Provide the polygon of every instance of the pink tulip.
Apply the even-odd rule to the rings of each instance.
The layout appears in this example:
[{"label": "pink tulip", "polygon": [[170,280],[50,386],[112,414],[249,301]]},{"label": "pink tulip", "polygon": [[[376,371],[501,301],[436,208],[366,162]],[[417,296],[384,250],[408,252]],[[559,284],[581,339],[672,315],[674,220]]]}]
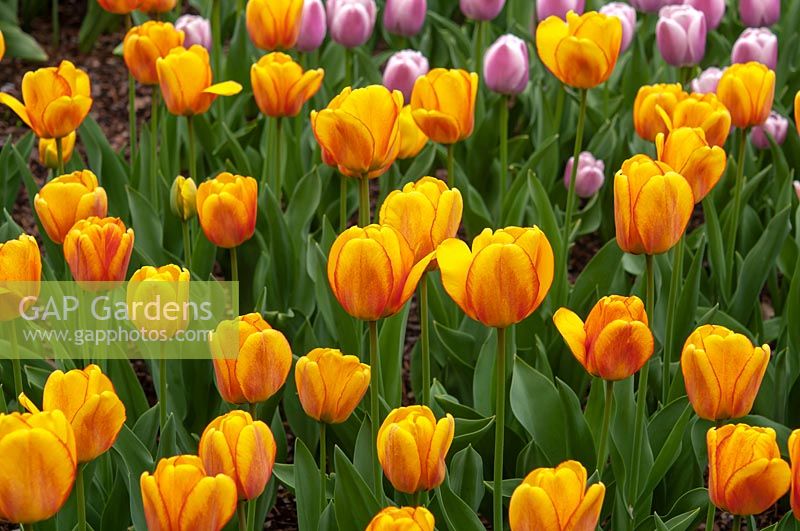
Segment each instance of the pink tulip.
[{"label": "pink tulip", "polygon": [[778,40],[776,35],[766,28],[746,28],[735,43],[732,50],[732,63],[746,63],[752,61],[760,62],[773,70],[776,68],[778,57]]},{"label": "pink tulip", "polygon": [[372,34],[376,20],[377,8],[374,0],[328,0],[327,6],[328,24],[332,40],[348,48],[354,48],[362,45],[367,42]]},{"label": "pink tulip", "polygon": [[724,71],[716,67],[710,67],[700,73],[700,75],[691,82],[692,91],[699,94],[716,93],[718,84],[724,72]]},{"label": "pink tulip", "polygon": [[794,182],[793,180],[793,186],[796,194],[798,198],[799,201],[800,199],[800,181],[795,180]]},{"label": "pink tulip", "polygon": [[681,4],[684,0],[630,0],[631,5],[640,11],[649,12],[657,12],[664,6]]},{"label": "pink tulip", "polygon": [[484,79],[487,87],[494,92],[509,95],[514,95],[522,93],[529,83],[529,58],[528,49],[525,41],[511,34],[502,36],[490,46],[484,57]]},{"label": "pink tulip", "polygon": [[383,19],[384,26],[388,32],[407,37],[415,36],[421,29],[425,21],[427,6],[427,0],[387,0],[384,10]]},{"label": "pink tulip", "polygon": [[410,100],[414,85],[417,78],[426,74],[429,70],[429,65],[428,61],[422,53],[412,50],[404,50],[398,52],[391,56],[386,65],[383,76],[383,85],[392,90],[398,90],[403,93],[404,100],[407,104]]},{"label": "pink tulip", "polygon": [[296,45],[296,49],[302,52],[312,52],[320,47],[327,33],[327,27],[325,9],[321,0],[305,0],[301,21],[300,31]]},{"label": "pink tulip", "polygon": [[622,37],[620,53],[624,52],[629,46],[636,28],[636,24],[637,18],[635,9],[629,5],[623,2],[611,2],[601,7],[600,12],[608,16],[614,16],[620,20],[622,27]]},{"label": "pink tulip", "polygon": [[740,0],[739,5],[740,16],[743,24],[749,27],[757,27],[770,26],[778,22],[780,18],[780,0]]},{"label": "pink tulip", "polygon": [[702,12],[688,5],[678,5],[663,7],[659,12],[659,18],[656,28],[656,35],[659,51],[666,62],[673,66],[682,67],[696,65],[701,61],[705,53],[707,32],[705,17]]},{"label": "pink tulip", "polygon": [[179,17],[175,23],[175,28],[184,32],[185,36],[184,43],[184,47],[188,48],[196,44],[210,50],[212,46],[212,42],[210,24],[208,20],[200,16],[188,14]]},{"label": "pink tulip", "polygon": [[753,127],[751,134],[751,141],[754,147],[763,150],[770,149],[770,144],[766,135],[769,134],[777,145],[782,145],[786,139],[789,124],[788,119],[773,111],[762,125]]},{"label": "pink tulip", "polygon": [[579,14],[583,13],[585,6],[585,0],[536,0],[536,14],[539,21],[543,20],[551,16],[555,16],[562,19],[566,19],[566,14],[571,10]]},{"label": "pink tulip", "polygon": [[[580,197],[587,198],[593,196],[603,185],[605,178],[604,174],[605,168],[604,162],[595,158],[590,152],[584,151],[579,155],[578,169],[576,175],[575,188],[576,194]],[[571,157],[566,164],[564,178],[565,187],[569,189],[570,181],[575,157]]]},{"label": "pink tulip", "polygon": [[690,5],[704,13],[706,19],[707,27],[710,30],[716,29],[719,25],[725,13],[726,7],[726,0],[684,0],[683,4]]},{"label": "pink tulip", "polygon": [[473,20],[488,21],[492,20],[497,17],[502,10],[505,4],[505,0],[460,0],[460,9],[465,16]]}]

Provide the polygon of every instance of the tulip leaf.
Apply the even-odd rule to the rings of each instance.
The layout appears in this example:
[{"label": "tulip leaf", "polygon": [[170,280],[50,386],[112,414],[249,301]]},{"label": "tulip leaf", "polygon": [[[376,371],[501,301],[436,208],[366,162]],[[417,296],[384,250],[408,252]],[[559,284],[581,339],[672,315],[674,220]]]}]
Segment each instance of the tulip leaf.
[{"label": "tulip leaf", "polygon": [[440,487],[436,489],[437,493],[436,498],[437,506],[442,517],[441,520],[437,519],[438,528],[444,528],[444,525],[450,531],[486,531],[479,518],[466,502],[452,491],[449,481],[449,477],[447,477]]},{"label": "tulip leaf", "polygon": [[108,199],[108,211],[124,220],[128,217],[129,209],[129,202],[126,189],[128,185],[128,173],[125,166],[120,157],[110,146],[107,138],[99,126],[92,117],[88,116],[78,129],[78,133],[87,153],[89,166],[96,175],[100,184],[106,191]]},{"label": "tulip leaf", "polygon": [[336,518],[340,531],[363,531],[376,513],[380,510],[381,506],[361,476],[340,448],[336,446],[334,452],[334,460],[336,475],[334,491],[334,499]]},{"label": "tulip leaf", "polygon": [[126,422],[130,427],[134,426],[137,421],[149,408],[147,399],[141,386],[131,363],[125,359],[108,359],[106,367],[106,372],[110,380],[113,382],[115,390],[125,406],[126,414]]},{"label": "tulip leaf", "polygon": [[[406,328],[411,304],[407,303],[401,311],[394,315],[383,320],[379,334],[379,355],[380,371],[383,388],[383,398],[391,408],[401,406],[403,375],[403,360]],[[425,275],[420,281],[426,281]]]},{"label": "tulip leaf", "polygon": [[653,515],[657,531],[686,531],[700,519],[698,517],[701,513],[701,508],[697,508],[692,511],[676,516],[665,522],[662,519],[658,514]]},{"label": "tulip leaf", "polygon": [[154,468],[153,459],[145,446],[127,426],[123,425],[113,448],[123,463],[127,473],[125,477],[129,494],[131,518],[136,531],[146,531],[147,527],[144,515],[144,511],[140,486],[140,475],[146,471],[152,472]]},{"label": "tulip leaf", "polygon": [[320,473],[314,458],[301,438],[296,440],[294,457],[295,463],[295,477],[298,523],[300,531],[316,531],[319,525],[321,492],[320,485]]},{"label": "tulip leaf", "polygon": [[468,504],[473,511],[477,511],[483,498],[485,491],[485,487],[483,481],[483,462],[479,453],[470,444],[468,446],[454,455],[448,468],[450,472],[450,485],[452,489],[464,502]]}]

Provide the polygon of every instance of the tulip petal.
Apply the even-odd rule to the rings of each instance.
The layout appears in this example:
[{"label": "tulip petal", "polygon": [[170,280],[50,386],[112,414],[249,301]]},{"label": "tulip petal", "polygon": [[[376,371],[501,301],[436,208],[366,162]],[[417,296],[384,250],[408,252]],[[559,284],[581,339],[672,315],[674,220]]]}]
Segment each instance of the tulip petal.
[{"label": "tulip petal", "polygon": [[565,341],[578,362],[589,372],[594,374],[595,370],[587,366],[586,351],[586,341],[587,337],[583,322],[578,315],[566,308],[561,308],[556,311],[553,317],[554,324]]},{"label": "tulip petal", "polygon": [[276,453],[276,447],[272,433],[263,422],[258,421],[250,425],[246,426],[241,430],[236,447],[236,468],[245,499],[252,500],[262,493],[271,476]]},{"label": "tulip petal", "polygon": [[562,76],[557,76],[573,87],[586,89],[591,88],[603,82],[605,77],[609,62],[603,51],[594,41],[571,37],[562,40],[556,47],[555,51],[556,61],[559,65],[569,65],[568,70],[561,70]]},{"label": "tulip petal", "polygon": [[88,113],[92,105],[92,99],[81,95],[73,97],[63,96],[51,101],[44,110],[43,119],[44,125],[50,136],[54,138],[60,138],[65,137],[77,129]]},{"label": "tulip petal", "polygon": [[652,333],[645,324],[637,321],[630,321],[616,320],[607,325],[598,336],[589,351],[587,357],[589,366],[595,366],[600,377],[606,380],[619,380],[627,378],[642,368],[647,361],[652,356],[654,348],[654,341]]},{"label": "tulip petal", "polygon": [[180,513],[178,529],[182,531],[197,531],[204,530],[217,531],[223,528],[230,519],[235,511],[237,502],[236,487],[232,479],[224,474],[213,477],[205,477],[198,482],[186,498]]},{"label": "tulip petal", "polygon": [[0,93],[0,104],[3,104],[7,106],[29,127],[33,128],[33,126],[28,113],[23,103],[16,98],[6,93]]},{"label": "tulip petal", "polygon": [[326,392],[325,383],[322,378],[319,363],[311,362],[305,355],[297,363],[295,370],[295,374],[296,386],[301,404],[307,415],[316,420],[321,420],[321,416],[325,402],[326,396]]},{"label": "tulip petal", "polygon": [[633,216],[638,234],[643,244],[644,249],[647,254],[660,254],[670,249],[683,235],[694,208],[694,199],[691,188],[684,178],[673,172],[663,176],[657,175],[649,178],[640,191],[633,209]]},{"label": "tulip petal", "polygon": [[202,91],[203,93],[221,96],[230,96],[238,94],[242,91],[242,85],[234,81],[225,81],[210,86]]},{"label": "tulip petal", "polygon": [[411,494],[418,490],[422,472],[416,440],[409,432],[395,425],[390,427],[388,433],[385,434],[385,440],[378,446],[385,449],[381,461],[384,472],[391,483],[398,491]]},{"label": "tulip petal", "polygon": [[558,530],[563,529],[559,521],[558,515],[550,497],[542,488],[523,483],[513,493],[509,509],[509,520],[512,529],[528,531]]},{"label": "tulip petal", "polygon": [[441,271],[441,278],[444,289],[447,293],[470,318],[477,319],[473,309],[467,305],[466,289],[467,275],[472,262],[472,255],[467,244],[457,238],[451,238],[443,242],[436,251],[436,258]]},{"label": "tulip petal", "polygon": [[393,278],[391,261],[384,248],[375,240],[365,238],[347,241],[342,248],[331,285],[340,303],[347,313],[362,320],[376,320],[382,317],[389,302],[396,279]]},{"label": "tulip petal", "polygon": [[211,475],[224,474],[238,481],[234,456],[226,438],[224,433],[218,429],[207,429],[207,433],[201,438],[197,454],[201,457],[206,473]]},{"label": "tulip petal", "polygon": [[590,486],[580,504],[572,515],[566,528],[576,531],[592,531],[596,529],[604,499],[605,491],[605,487],[601,482]]},{"label": "tulip petal", "polygon": [[789,466],[783,459],[759,459],[752,462],[735,472],[725,486],[725,495],[726,507],[738,514],[744,515],[759,514],[765,511],[787,492],[790,486],[791,474]]},{"label": "tulip petal", "polygon": [[568,37],[569,33],[569,26],[561,19],[552,15],[539,24],[536,30],[536,44],[538,55],[547,68],[560,79],[560,73],[559,64],[556,59],[556,51],[561,41]]},{"label": "tulip petal", "polygon": [[375,151],[376,144],[368,127],[355,116],[337,109],[326,109],[312,115],[313,130],[318,141],[323,148],[334,157],[337,164],[357,176],[363,175],[369,171]]},{"label": "tulip petal", "polygon": [[100,394],[92,395],[77,412],[71,422],[76,438],[76,447],[79,462],[87,462],[94,459],[109,449],[114,443],[126,419],[125,408],[118,396],[114,392],[105,391]]},{"label": "tulip petal", "polygon": [[283,334],[275,330],[269,329],[249,335],[240,349],[236,369],[236,376],[243,393],[248,402],[253,403],[264,401],[277,392],[284,383],[291,367],[292,359],[291,347]]},{"label": "tulip petal", "polygon": [[437,110],[413,109],[412,115],[419,128],[423,131],[425,135],[435,142],[447,145],[457,142],[461,133],[459,125],[455,118]]},{"label": "tulip petal", "polygon": [[153,531],[166,531],[170,529],[169,517],[167,513],[166,507],[159,491],[156,479],[145,471],[140,478],[140,487],[142,495],[145,517],[148,530]]},{"label": "tulip petal", "polygon": [[683,352],[681,359],[681,365],[688,397],[698,416],[708,420],[716,420],[718,415],[721,401],[721,391],[719,382],[707,355],[704,351],[698,351],[693,345],[689,345]]}]

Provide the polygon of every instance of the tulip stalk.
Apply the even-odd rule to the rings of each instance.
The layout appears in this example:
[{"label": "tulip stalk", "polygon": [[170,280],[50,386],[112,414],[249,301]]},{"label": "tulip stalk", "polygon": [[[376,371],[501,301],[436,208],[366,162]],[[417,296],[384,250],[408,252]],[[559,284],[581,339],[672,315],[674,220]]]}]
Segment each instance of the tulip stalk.
[{"label": "tulip stalk", "polygon": [[605,380],[605,395],[603,420],[597,452],[597,467],[599,479],[602,479],[602,474],[605,466],[606,460],[605,456],[607,448],[608,436],[613,400],[613,388],[614,382],[611,380]]},{"label": "tulip stalk", "polygon": [[359,226],[364,227],[370,224],[371,219],[369,189],[369,180],[366,176],[362,176],[359,180],[359,195],[360,199],[359,206]]},{"label": "tulip stalk", "polygon": [[65,169],[63,151],[63,142],[62,144],[63,139],[59,137],[55,139],[56,148],[57,154],[57,158],[58,174],[62,176],[65,172]]},{"label": "tulip stalk", "polygon": [[219,74],[221,70],[221,53],[222,49],[221,22],[221,0],[212,0],[212,4],[210,20],[212,39],[212,47],[211,52],[213,69]]},{"label": "tulip stalk", "polygon": [[246,501],[242,500],[237,505],[237,513],[238,527],[239,531],[248,531],[247,523],[246,510],[246,506],[245,508]]},{"label": "tulip stalk", "polygon": [[475,24],[474,49],[474,60],[475,72],[483,72],[482,64],[484,45],[484,35],[486,31],[487,22],[476,19]]},{"label": "tulip stalk", "polygon": [[195,138],[194,131],[193,116],[190,114],[187,118],[187,125],[189,145],[188,151],[189,163],[189,168],[190,178],[197,184],[197,175],[195,145]]},{"label": "tulip stalk", "polygon": [[713,530],[714,523],[716,510],[714,503],[709,500],[707,513],[706,520],[706,530]]},{"label": "tulip stalk", "polygon": [[671,378],[670,367],[674,342],[678,296],[683,277],[683,261],[685,245],[685,236],[681,236],[673,251],[673,258],[672,273],[668,298],[667,315],[665,339],[665,345],[662,357],[662,403],[666,406],[669,396],[670,382]]},{"label": "tulip stalk", "polygon": [[[129,159],[132,164],[136,152],[137,134],[135,98],[136,88],[136,81],[130,69],[128,69],[128,102],[129,124]],[[132,27],[132,17],[129,13],[126,17],[126,30],[130,30]]]},{"label": "tulip stalk", "polygon": [[274,143],[275,153],[274,170],[275,174],[274,179],[274,191],[279,208],[281,207],[282,184],[282,133],[282,119],[278,116],[275,120],[275,138]]},{"label": "tulip stalk", "polygon": [[184,253],[184,262],[187,269],[191,271],[191,239],[189,225],[187,221],[182,221],[182,233]]},{"label": "tulip stalk", "polygon": [[252,499],[251,499],[246,502],[247,506],[247,516],[246,523],[248,531],[257,531],[255,523],[256,515],[257,497]]},{"label": "tulip stalk", "polygon": [[320,472],[320,512],[323,513],[327,504],[326,487],[326,473],[327,455],[326,457],[327,448],[326,423],[322,422],[320,424],[319,460]]},{"label": "tulip stalk", "polygon": [[77,515],[77,531],[86,531],[87,527],[86,510],[84,473],[85,465],[78,464],[77,475],[75,485],[76,493]]},{"label": "tulip stalk", "polygon": [[732,215],[726,240],[728,244],[726,260],[727,274],[727,285],[729,290],[733,280],[733,275],[735,255],[736,241],[738,233],[738,228],[742,205],[742,190],[744,183],[744,159],[746,151],[747,135],[747,128],[738,129],[739,140],[738,144],[739,148],[737,163],[737,169],[734,190],[734,203]]},{"label": "tulip stalk", "polygon": [[447,177],[448,183],[451,188],[456,188],[455,162],[454,159],[454,144],[448,144],[447,147]]},{"label": "tulip stalk", "polygon": [[741,516],[738,515],[734,516],[732,531],[740,531],[741,529]]},{"label": "tulip stalk", "polygon": [[160,345],[161,353],[159,361],[159,415],[161,432],[163,435],[168,415],[167,410],[167,395],[166,360],[163,341]]},{"label": "tulip stalk", "polygon": [[157,163],[157,155],[158,151],[157,147],[158,131],[158,118],[159,96],[159,90],[157,86],[154,86],[151,98],[151,123],[150,154],[151,158],[150,165],[150,194],[153,205],[158,211],[158,191],[157,180],[158,176]]},{"label": "tulip stalk", "polygon": [[[369,333],[370,367],[371,374],[370,391],[370,411],[371,439],[374,451],[376,452],[378,436],[378,431],[380,419],[379,404],[380,368],[378,354],[378,338],[377,321],[368,321]],[[383,491],[382,484],[381,467],[376,453],[374,456],[372,465],[373,469],[373,481],[375,492],[379,500],[383,500]]]},{"label": "tulip stalk", "polygon": [[499,124],[500,132],[500,180],[499,211],[502,215],[504,201],[507,188],[508,162],[508,137],[509,115],[509,98],[505,96],[500,98]]},{"label": "tulip stalk", "polygon": [[11,347],[12,363],[14,382],[15,392],[18,402],[18,407],[20,411],[24,411],[23,405],[19,402],[19,398],[23,392],[23,383],[21,362],[19,354],[19,348],[17,336],[17,330],[16,319],[11,319],[11,335],[10,339]]},{"label": "tulip stalk", "polygon": [[59,8],[59,0],[52,0],[51,5],[52,36],[52,44],[54,48],[58,48],[60,41],[60,31]]},{"label": "tulip stalk", "polygon": [[340,179],[340,197],[339,210],[340,232],[342,232],[346,229],[347,225],[347,206],[348,186],[347,178],[341,174]]},{"label": "tulip stalk", "polygon": [[493,483],[493,529],[503,530],[503,496],[502,492],[503,470],[504,433],[505,425],[505,391],[506,359],[506,328],[497,328],[497,352],[495,374],[496,409],[495,414],[495,437]]},{"label": "tulip stalk", "polygon": [[568,258],[572,228],[572,219],[576,201],[576,190],[575,192],[577,173],[582,146],[587,106],[587,90],[583,88],[580,92],[580,104],[573,157],[574,161],[570,175],[570,180],[567,198],[562,238],[562,254],[561,256],[562,266],[560,270],[563,274],[567,274],[569,259]]},{"label": "tulip stalk", "polygon": [[420,331],[422,372],[422,404],[430,407],[431,368],[429,338],[429,318],[427,274],[423,274],[419,282],[420,327]]}]

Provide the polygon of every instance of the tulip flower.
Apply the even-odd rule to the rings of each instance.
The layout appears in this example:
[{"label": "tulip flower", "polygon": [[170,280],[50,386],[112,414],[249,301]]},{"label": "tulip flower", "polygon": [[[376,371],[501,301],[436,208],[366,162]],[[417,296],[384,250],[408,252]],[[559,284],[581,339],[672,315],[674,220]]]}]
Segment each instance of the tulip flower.
[{"label": "tulip flower", "polygon": [[253,419],[249,413],[241,410],[235,410],[214,419],[205,429],[200,439],[198,450],[198,455],[203,464],[206,473],[210,475],[223,474],[235,480],[239,500],[253,500],[263,492],[271,476],[276,456],[277,448],[272,432],[264,422]]},{"label": "tulip flower", "polygon": [[[41,164],[52,170],[58,170],[59,164],[58,156],[57,139],[52,139],[40,138],[38,141],[39,159]],[[63,164],[67,164],[71,159],[77,136],[75,130],[62,139],[62,160]]]},{"label": "tulip flower", "polygon": [[781,4],[780,0],[739,0],[739,12],[743,25],[750,27],[761,27],[770,26],[777,23],[780,19]]},{"label": "tulip flower", "polygon": [[756,126],[752,128],[750,136],[752,145],[758,149],[765,150],[770,149],[770,143],[767,135],[772,138],[776,145],[782,145],[786,139],[789,124],[788,119],[773,111],[762,125]]},{"label": "tulip flower", "polygon": [[377,14],[377,7],[374,0],[327,0],[327,18],[330,34],[333,41],[347,48],[355,48],[366,43],[373,33]]},{"label": "tulip flower", "polygon": [[726,152],[718,146],[709,146],[705,138],[705,134],[701,128],[682,127],[671,131],[667,136],[660,132],[656,140],[656,144],[659,160],[665,163],[686,179],[692,189],[695,203],[700,203],[719,181],[725,171],[727,160]]},{"label": "tulip flower", "polygon": [[490,21],[497,17],[504,7],[506,0],[459,0],[460,10],[468,19],[479,21]]},{"label": "tulip flower", "polygon": [[307,415],[315,420],[328,424],[337,424],[346,421],[363,398],[369,386],[371,372],[369,366],[360,362],[356,356],[342,354],[340,350],[325,348],[316,348],[298,360],[295,369],[295,380],[300,402]]},{"label": "tulip flower", "polygon": [[629,46],[635,32],[637,19],[636,10],[628,4],[623,2],[611,2],[604,5],[600,8],[599,12],[605,15],[615,17],[619,19],[622,26],[622,36],[620,50],[622,54]]},{"label": "tulip flower", "polygon": [[795,180],[794,182],[793,180],[793,187],[796,194],[798,198],[799,201],[800,199],[800,181]]},{"label": "tulip flower", "polygon": [[641,86],[634,103],[634,125],[638,135],[645,140],[654,142],[659,133],[667,133],[673,129],[683,127],[699,127],[703,129],[709,144],[722,147],[730,134],[731,117],[729,112],[714,93],[700,94],[686,94],[680,84]]},{"label": "tulip flower", "polygon": [[701,72],[699,76],[691,81],[692,92],[700,94],[715,94],[720,80],[723,74],[722,70],[716,67],[709,67]]},{"label": "tulip flower", "polygon": [[478,75],[461,70],[448,70],[437,68],[418,78],[414,85],[410,102],[413,116],[419,127],[433,141],[441,144],[450,145],[468,138],[472,133],[474,126],[474,115],[478,84]]},{"label": "tulip flower", "polygon": [[124,281],[126,275],[134,242],[134,232],[118,218],[109,217],[103,218],[94,216],[78,221],[66,234],[63,244],[64,256],[74,279],[86,289],[91,289],[91,282],[112,283]]},{"label": "tulip flower", "polygon": [[759,347],[752,344],[746,336],[735,333],[721,325],[703,325],[694,331],[686,341],[681,357],[681,364],[688,396],[698,416],[705,419],[715,421],[739,418],[749,414],[759,389],[770,358],[770,347],[766,344]]},{"label": "tulip flower", "polygon": [[5,39],[2,31],[0,31],[0,61],[2,60],[5,54],[6,48]]},{"label": "tulip flower", "polygon": [[413,89],[415,83],[418,78],[428,73],[429,69],[429,64],[424,55],[417,51],[411,50],[402,50],[392,55],[387,62],[383,75],[383,85],[390,90],[396,90],[401,92],[404,97],[404,102],[410,102]]},{"label": "tulip flower", "polygon": [[509,510],[510,527],[512,531],[574,531],[596,529],[605,494],[605,485],[600,482],[587,487],[587,473],[583,465],[575,461],[566,461],[554,468],[541,468],[533,470],[515,490],[512,495]]},{"label": "tulip flower", "polygon": [[170,193],[170,205],[172,213],[184,223],[197,215],[197,201],[196,203],[197,188],[195,182],[190,178],[186,178],[182,176],[178,176],[173,182]]},{"label": "tulip flower", "polygon": [[[584,151],[579,155],[575,186],[575,192],[579,197],[586,198],[593,196],[603,185],[605,178],[605,166],[603,161],[595,158],[589,151]],[[564,179],[565,187],[569,189],[571,176],[573,169],[574,157],[570,157],[565,168]]]},{"label": "tulip flower", "polygon": [[175,8],[177,0],[141,0],[138,9],[145,13],[167,13]]},{"label": "tulip flower", "polygon": [[726,7],[726,0],[684,0],[684,4],[690,5],[704,14],[706,21],[706,25],[709,30],[713,30],[718,27],[725,13]]},{"label": "tulip flower", "polygon": [[30,524],[49,519],[57,513],[67,500],[76,477],[77,458],[75,437],[69,422],[60,410],[29,414],[0,414],[0,493],[0,520]]},{"label": "tulip flower", "polygon": [[517,95],[523,92],[529,83],[529,60],[527,44],[521,39],[511,34],[507,34],[500,37],[486,52],[483,63],[484,68],[483,73],[486,86],[491,90],[498,93],[508,95]]},{"label": "tulip flower", "polygon": [[378,433],[377,453],[379,461],[387,478],[397,491],[409,494],[438,487],[444,480],[446,471],[445,458],[453,440],[455,423],[451,414],[437,421],[429,407],[416,405],[394,409],[386,418]]},{"label": "tulip flower", "polygon": [[566,19],[567,13],[572,11],[579,15],[584,12],[585,4],[585,0],[536,0],[536,14],[537,20],[544,20],[550,16],[554,16],[562,19]]},{"label": "tulip flower", "polygon": [[384,9],[383,20],[383,24],[387,32],[394,34],[407,37],[411,37],[419,33],[425,21],[427,6],[427,0],[387,0]]},{"label": "tulip flower", "polygon": [[656,33],[658,48],[663,58],[668,64],[678,67],[686,67],[698,64],[705,54],[707,31],[705,15],[700,11],[689,5],[677,5],[675,6],[666,6],[659,11],[659,18],[656,28]]},{"label": "tulip flower", "polygon": [[141,0],[97,0],[101,8],[111,13],[121,15],[126,15],[140,7]]},{"label": "tulip flower", "polygon": [[671,117],[678,103],[687,97],[681,85],[677,84],[659,84],[642,86],[638,91],[634,102],[633,111],[634,126],[637,133],[644,140],[654,142],[658,133],[668,133],[670,124],[665,123],[663,116]]},{"label": "tulip flower", "polygon": [[[189,289],[190,275],[189,271],[174,264],[169,264],[161,267],[145,266],[137,270],[131,277],[127,287],[126,301],[128,306],[128,317],[137,329],[160,332],[160,337],[167,338],[174,336],[177,332],[186,328],[189,318],[186,309],[189,299]],[[176,309],[171,311],[170,306]]]},{"label": "tulip flower", "polygon": [[258,62],[251,67],[251,81],[256,102],[261,112],[268,116],[276,118],[297,115],[308,100],[316,94],[320,87],[325,73],[321,68],[306,71],[289,56],[279,52],[274,52],[261,57]]},{"label": "tulip flower", "polygon": [[414,121],[410,105],[406,105],[401,111],[399,119],[399,128],[400,144],[397,159],[402,160],[408,159],[416,157],[429,141],[429,139]]},{"label": "tulip flower", "polygon": [[251,313],[230,321],[223,321],[211,335],[210,345],[218,390],[223,399],[230,403],[239,404],[248,403],[253,404],[265,401],[278,392],[285,382],[292,364],[291,348],[283,333],[273,329],[258,313]]},{"label": "tulip flower", "polygon": [[[0,285],[3,289],[0,293],[0,321],[7,321],[15,319],[20,316],[20,306],[23,300],[29,297],[36,298],[39,294],[42,269],[41,256],[37,242],[33,237],[22,233],[17,239],[12,239],[0,244]],[[18,396],[21,391],[21,379],[17,390],[15,390]],[[21,305],[26,309],[29,305]]]},{"label": "tulip flower", "polygon": [[199,45],[211,51],[212,41],[211,30],[209,20],[197,15],[186,14],[181,16],[176,20],[175,25],[176,30],[183,32],[185,36],[183,46],[190,47],[194,45]]},{"label": "tulip flower", "polygon": [[687,127],[701,128],[704,132],[709,145],[723,147],[731,131],[731,115],[726,106],[722,104],[715,94],[708,93],[703,95],[691,94],[677,104],[674,109],[671,118],[671,124],[668,124],[668,129]]},{"label": "tulip flower", "polygon": [[670,5],[675,5],[684,3],[684,0],[629,0],[630,4],[634,6],[638,10],[653,13],[658,12],[662,7]]},{"label": "tulip flower", "polygon": [[733,125],[741,129],[762,124],[767,118],[772,108],[775,89],[775,73],[762,63],[750,62],[743,64],[735,64],[727,68],[718,85],[717,94],[718,98],[728,109],[731,115]]},{"label": "tulip flower", "polygon": [[791,491],[790,500],[793,514],[797,520],[800,520],[800,430],[794,430],[790,435],[788,442],[789,455],[791,463]]},{"label": "tulip flower", "polygon": [[761,63],[774,70],[777,66],[778,54],[778,40],[776,35],[766,28],[746,28],[733,45],[731,59],[732,63],[745,63],[753,61]]},{"label": "tulip flower", "polygon": [[209,241],[222,248],[235,248],[251,238],[255,230],[257,207],[257,182],[251,177],[236,175],[224,171],[215,177],[200,184],[196,194],[197,212],[202,229]]},{"label": "tulip flower", "polygon": [[433,515],[424,507],[387,507],[379,512],[370,522],[365,531],[434,531],[435,527],[435,521]]},{"label": "tulip flower", "polygon": [[67,234],[77,221],[93,216],[100,217],[105,217],[107,213],[107,196],[105,190],[98,183],[97,177],[89,170],[82,170],[58,177],[46,183],[34,197],[34,208],[49,238],[57,244],[62,244]]},{"label": "tulip flower", "polygon": [[135,79],[140,83],[146,85],[156,85],[159,81],[156,65],[157,59],[166,57],[173,48],[183,46],[185,38],[184,32],[177,29],[169,22],[148,21],[141,25],[131,28],[126,35],[123,42],[123,56],[127,67]]},{"label": "tulip flower", "polygon": [[327,24],[325,8],[320,0],[305,0],[301,20],[301,24],[299,33],[295,47],[299,51],[307,53],[317,50],[323,42],[327,32]]},{"label": "tulip flower", "polygon": [[717,507],[735,515],[750,515],[762,513],[770,507],[789,490],[791,475],[790,466],[781,458],[774,429],[769,428],[751,427],[744,424],[729,424],[718,428],[711,428],[707,434],[709,473],[708,491],[711,502]]},{"label": "tulip flower", "polygon": [[294,47],[299,36],[304,0],[248,0],[246,8],[246,26],[251,40],[257,48],[268,51],[279,49],[289,49]]},{"label": "tulip flower", "polygon": [[188,530],[199,531],[220,531],[232,517],[236,509],[237,499],[237,489],[234,480],[223,474],[211,475],[207,474],[199,457],[190,454],[160,459],[153,475],[146,471],[140,476],[140,486],[146,522],[148,529],[170,531]]}]

